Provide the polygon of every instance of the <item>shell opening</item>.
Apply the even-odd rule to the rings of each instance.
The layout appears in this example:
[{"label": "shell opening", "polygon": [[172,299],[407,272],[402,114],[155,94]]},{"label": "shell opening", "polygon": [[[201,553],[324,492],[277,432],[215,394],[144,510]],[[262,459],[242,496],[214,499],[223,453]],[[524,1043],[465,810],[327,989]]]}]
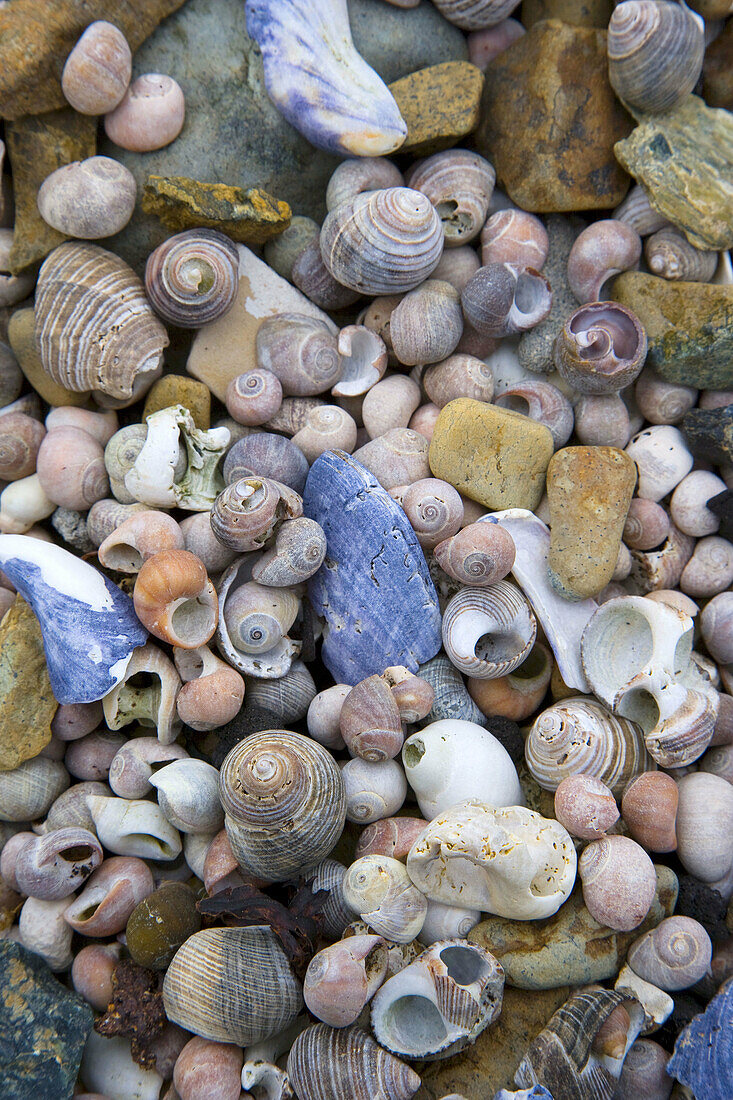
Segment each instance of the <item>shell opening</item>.
[{"label": "shell opening", "polygon": [[405,745],[403,752],[403,759],[406,767],[413,768],[417,766],[425,753],[425,745],[419,738],[415,738]]},{"label": "shell opening", "polygon": [[509,674],[511,678],[522,679],[533,679],[539,676],[544,672],[548,662],[546,651],[539,646],[535,646],[530,652],[525,660],[513,672]]},{"label": "shell opening", "polygon": [[[600,306],[595,304],[577,311],[570,324],[570,331],[578,337],[580,355],[582,359],[602,358],[608,351],[610,342],[618,359],[632,359],[637,349],[638,341],[638,332],[632,320],[625,312],[610,305]],[[585,335],[586,340],[580,339]]]},{"label": "shell opening", "polygon": [[406,1053],[439,1050],[445,1044],[448,1034],[442,1015],[434,1003],[426,997],[416,994],[402,996],[391,1004],[385,1012],[381,1027],[382,1033],[390,1035],[391,1043],[395,1048]]},{"label": "shell opening", "polygon": [[171,616],[171,624],[172,630],[176,637],[185,640],[186,644],[190,645],[200,639],[202,643],[208,640],[215,626],[216,618],[210,597],[206,594],[195,598],[184,600],[175,607]]},{"label": "shell opening", "polygon": [[521,313],[531,315],[542,306],[544,300],[547,296],[547,290],[543,279],[537,275],[531,274],[523,270],[518,276],[514,296],[514,304]]},{"label": "shell opening", "polygon": [[518,632],[509,630],[504,632],[499,631],[486,633],[479,637],[474,648],[476,657],[488,663],[499,665],[505,662],[511,662],[526,645],[526,640]]},{"label": "shell opening", "polygon": [[616,708],[616,713],[639,725],[642,729],[645,735],[649,734],[659,722],[660,714],[659,707],[653,695],[642,687],[628,692]]},{"label": "shell opening", "polygon": [[58,856],[65,861],[73,863],[86,861],[92,857],[93,853],[93,849],[88,845],[73,845],[58,852]]},{"label": "shell opening", "polygon": [[495,403],[501,407],[525,416],[529,416],[530,404],[526,397],[516,394],[505,394],[500,396]]},{"label": "shell opening", "polygon": [[110,546],[106,553],[107,566],[116,571],[132,573],[139,571],[143,563],[143,557],[137,548],[130,544],[123,542],[114,546]]},{"label": "shell opening", "polygon": [[460,946],[450,946],[440,951],[440,959],[447,968],[448,976],[459,985],[468,986],[480,981],[488,975],[490,969],[487,963],[476,951]]},{"label": "shell opening", "polygon": [[592,681],[604,681],[609,678],[618,683],[629,683],[652,658],[654,647],[651,625],[645,616],[631,608],[626,608],[624,616],[616,615],[607,617],[602,629],[592,634],[584,648],[584,658]]}]

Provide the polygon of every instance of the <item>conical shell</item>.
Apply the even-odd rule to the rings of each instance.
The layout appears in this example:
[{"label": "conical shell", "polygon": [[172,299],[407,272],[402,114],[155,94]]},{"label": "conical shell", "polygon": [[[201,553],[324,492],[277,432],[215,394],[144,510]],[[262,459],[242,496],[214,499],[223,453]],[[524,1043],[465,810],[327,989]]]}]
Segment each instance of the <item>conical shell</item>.
[{"label": "conical shell", "polygon": [[244,1046],[264,1040],[287,1027],[303,1007],[302,991],[272,930],[264,925],[239,928],[210,928],[190,936],[176,954],[166,973],[163,988],[163,1002],[169,1020],[204,1038]]},{"label": "conical shell", "polygon": [[288,1056],[287,1072],[300,1100],[410,1100],[420,1086],[420,1078],[409,1066],[385,1051],[358,1026],[336,1029],[324,1024],[318,1024],[308,1028],[297,1037]]},{"label": "conical shell", "polygon": [[239,285],[239,259],[237,247],[229,238],[214,230],[202,228],[184,231],[167,239],[148,257],[145,272],[145,286],[149,300],[156,312],[164,321],[180,327],[197,328],[222,316],[233,304]]},{"label": "conical shell", "polygon": [[36,338],[45,370],[57,384],[75,392],[99,391],[116,400],[128,402],[141,394],[153,382],[161,367],[163,350],[169,342],[166,330],[153,312],[140,281],[130,267],[114,254],[92,244],[71,242],[60,245],[48,256],[39,273],[35,304]]}]

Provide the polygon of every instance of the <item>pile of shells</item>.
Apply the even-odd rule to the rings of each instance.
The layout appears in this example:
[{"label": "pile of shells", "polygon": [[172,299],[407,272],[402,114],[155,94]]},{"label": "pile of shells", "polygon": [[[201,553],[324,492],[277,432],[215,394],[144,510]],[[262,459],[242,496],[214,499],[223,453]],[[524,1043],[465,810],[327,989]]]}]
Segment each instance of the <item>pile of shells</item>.
[{"label": "pile of shells", "polygon": [[[212,227],[172,233],[137,273],[106,242],[134,216],[136,179],[114,158],[94,157],[55,170],[38,189],[39,215],[65,239],[32,271],[0,281],[0,950],[31,952],[95,1011],[95,1023],[69,1081],[81,1100],[409,1100],[425,1084],[442,1099],[726,1100],[733,1080],[733,460],[733,374],[713,390],[692,367],[684,384],[669,380],[645,299],[619,302],[613,277],[638,270],[668,285],[733,287],[729,256],[696,248],[634,187],[612,216],[586,219],[522,211],[497,188],[494,166],[472,148],[452,147],[391,161],[409,132],[394,95],[353,46],[345,0],[247,0],[247,29],[262,51],[266,88],[277,109],[314,144],[342,156],[327,186],[323,226],[298,217],[259,254]],[[116,25],[92,22],[67,56],[60,87],[73,111],[103,117],[107,137],[126,150],[149,153],[175,140],[185,121],[183,90],[165,74],[132,75],[131,48]],[[718,22],[662,0],[624,0],[611,17],[607,37],[610,85],[630,111],[663,114],[692,94]],[[434,0],[441,14],[468,34],[470,56],[497,55],[524,31],[501,0]],[[31,311],[34,368],[3,339]],[[473,1043],[487,1076],[476,1093],[460,1074],[461,1052]],[[527,366],[520,339],[542,325],[552,348]],[[151,983],[157,1016],[125,986],[133,972]],[[517,988],[527,1005],[529,1045],[512,1032]],[[567,962],[571,939],[581,944],[587,969]],[[165,358],[190,346],[187,375]],[[537,991],[560,993],[532,1015]],[[34,675],[19,701],[15,679]],[[559,263],[557,236],[573,238]]]}]

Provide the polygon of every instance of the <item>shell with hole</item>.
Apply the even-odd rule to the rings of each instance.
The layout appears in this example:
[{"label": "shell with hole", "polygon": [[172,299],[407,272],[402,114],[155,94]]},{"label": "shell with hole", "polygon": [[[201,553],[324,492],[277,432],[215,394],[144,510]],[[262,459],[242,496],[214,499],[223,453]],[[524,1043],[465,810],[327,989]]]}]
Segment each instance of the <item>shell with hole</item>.
[{"label": "shell with hole", "polygon": [[217,633],[218,647],[228,663],[243,673],[259,678],[272,679],[280,678],[288,672],[294,658],[300,653],[300,643],[291,639],[288,634],[298,615],[300,608],[300,599],[295,590],[285,587],[269,587],[250,580],[241,584],[240,576],[248,571],[248,561],[239,557],[220,579],[219,593],[221,612]]},{"label": "shell with hole", "polygon": [[218,601],[214,585],[209,579],[203,563],[188,550],[163,550],[154,554],[142,564],[136,578],[133,599],[136,614],[145,627],[156,637],[179,648],[195,649],[205,644],[213,636],[219,617]]},{"label": "shell with hole", "polygon": [[528,656],[536,639],[537,625],[533,612],[520,589],[510,582],[501,581],[486,587],[463,587],[449,602],[445,610],[442,623],[442,634],[445,651],[454,665],[463,673],[477,679],[497,678],[508,674],[518,667]]},{"label": "shell with hole", "polygon": [[353,911],[378,934],[395,943],[409,943],[418,936],[426,915],[427,901],[423,893],[412,881],[404,864],[388,856],[369,855],[357,859],[347,870],[342,886],[344,898]]},{"label": "shell with hole", "polygon": [[496,174],[490,163],[476,153],[465,149],[448,149],[417,162],[409,171],[406,180],[408,186],[425,194],[436,209],[444,228],[446,248],[458,247],[476,238],[485,223],[496,178]]},{"label": "shell with hole", "polygon": [[172,662],[158,647],[150,643],[134,651],[121,682],[103,698],[104,719],[111,730],[116,730],[135,721],[143,726],[156,728],[158,740],[164,745],[173,744],[180,730],[180,723],[176,714],[176,698],[181,686],[181,680]]}]

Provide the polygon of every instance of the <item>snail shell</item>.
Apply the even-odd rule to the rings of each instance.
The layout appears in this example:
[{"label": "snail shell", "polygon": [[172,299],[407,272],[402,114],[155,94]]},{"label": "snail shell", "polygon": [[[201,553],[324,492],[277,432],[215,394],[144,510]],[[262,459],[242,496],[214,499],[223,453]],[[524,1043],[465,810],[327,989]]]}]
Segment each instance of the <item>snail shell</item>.
[{"label": "snail shell", "polygon": [[[268,1100],[297,1100],[287,1074],[284,1070],[279,1068],[275,1063],[264,1061],[258,1057],[245,1062],[242,1069],[241,1082],[244,1091],[243,1096],[260,1094]],[[297,1019],[294,1026],[298,1027]]]},{"label": "snail shell", "polygon": [[419,935],[427,910],[427,900],[411,880],[404,864],[388,856],[364,856],[354,862],[347,870],[343,883],[343,892],[346,902],[375,932],[396,943],[409,943]]},{"label": "snail shell", "polygon": [[505,209],[496,212],[487,220],[481,232],[481,261],[484,266],[495,263],[509,263],[521,268],[528,266],[540,272],[546,260],[549,248],[549,241],[547,233],[540,219],[520,209]]},{"label": "snail shell", "polygon": [[608,30],[609,80],[620,99],[637,110],[654,114],[668,111],[694,89],[702,69],[705,41],[702,19],[685,6],[654,0],[626,0],[625,4],[618,6],[611,17]]},{"label": "snail shell", "polygon": [[[725,778],[729,783],[733,783],[733,745],[729,744],[715,745],[708,749],[699,761],[700,770]],[[725,695],[720,698],[730,698]]]},{"label": "snail shell", "polygon": [[109,771],[109,783],[113,792],[121,798],[140,799],[149,794],[152,789],[150,779],[156,769],[172,761],[185,758],[187,754],[183,748],[177,744],[163,745],[155,737],[139,736],[129,740],[118,750],[111,763]]},{"label": "snail shell", "polygon": [[647,420],[654,424],[674,424],[681,420],[688,411],[695,405],[698,395],[698,390],[692,387],[670,383],[660,378],[654,370],[646,366],[635,383],[634,394],[638,409]]},{"label": "snail shell", "polygon": [[[644,1039],[637,1039],[631,1047],[625,1057],[618,1086],[618,1095],[623,1098],[642,1096],[647,1100],[669,1100],[673,1083],[665,1070],[670,1056],[658,1043]],[[656,1025],[664,1021],[653,1020]],[[629,987],[630,992],[634,992],[633,988]]]},{"label": "snail shell", "polygon": [[217,631],[217,646],[227,662],[239,671],[258,678],[275,679],[284,676],[300,651],[300,643],[287,636],[287,631],[296,619],[300,606],[300,599],[291,589],[262,586],[254,582],[241,582],[240,569],[245,576],[250,568],[248,559],[239,557],[226,571],[219,582],[219,599],[222,610]]},{"label": "snail shell", "polygon": [[632,944],[628,951],[627,960],[632,969],[644,980],[667,992],[674,992],[685,989],[699,981],[708,971],[712,958],[712,944],[708,934],[699,922],[689,917],[680,915],[667,918]]},{"label": "snail shell", "polygon": [[649,237],[644,244],[644,254],[651,273],[666,279],[706,283],[712,281],[719,259],[718,253],[714,251],[698,249],[688,241],[684,234],[672,226],[665,226]]},{"label": "snail shell", "polygon": [[684,567],[679,582],[681,590],[688,595],[699,599],[711,597],[729,588],[733,582],[733,544],[728,540],[715,536],[709,536],[699,540],[689,561]]},{"label": "snail shell", "polygon": [[358,396],[366,393],[381,379],[387,367],[388,355],[384,342],[379,335],[363,325],[350,325],[340,330],[338,341],[338,350],[342,366],[340,379],[331,391],[334,396]]},{"label": "snail shell", "polygon": [[342,738],[351,754],[373,762],[378,762],[396,757],[402,747],[404,738],[400,713],[390,687],[381,676],[372,675],[356,684],[344,700],[340,713],[340,730]]},{"label": "snail shell", "polygon": [[157,792],[158,804],[168,820],[182,832],[194,834],[202,833],[213,834],[222,828],[224,821],[218,794],[218,773],[216,768],[202,760],[188,758],[173,761],[151,775],[150,782]]},{"label": "snail shell", "polygon": [[642,369],[647,354],[647,339],[645,331],[638,319],[631,311],[613,302],[584,304],[570,316],[555,340],[553,354],[555,366],[562,378],[575,390],[583,394],[609,394],[625,388],[634,381]]},{"label": "snail shell", "polygon": [[243,1051],[232,1043],[217,1043],[194,1036],[186,1044],[178,1055],[173,1072],[173,1086],[181,1100],[238,1100],[241,1093],[241,1076],[243,1060]]},{"label": "snail shell", "polygon": [[474,239],[485,223],[496,178],[496,174],[490,163],[476,153],[462,149],[450,149],[435,154],[416,163],[409,171],[406,181],[408,186],[426,195],[436,209],[444,228],[446,248],[462,245]]},{"label": "snail shell", "polygon": [[447,282],[454,286],[460,294],[468,281],[480,267],[480,261],[472,246],[468,245],[462,245],[454,248],[445,249],[437,266],[433,272],[433,277],[438,280]]},{"label": "snail shell", "polygon": [[172,662],[160,649],[150,642],[134,650],[121,682],[104,697],[103,704],[105,720],[111,731],[135,721],[142,725],[156,728],[158,739],[162,744],[170,744],[175,741],[180,728],[175,709],[176,698],[181,686],[181,681]]},{"label": "snail shell", "polygon": [[428,398],[440,409],[453,400],[462,397],[491,403],[494,393],[494,380],[492,368],[482,360],[470,355],[459,353],[429,366],[422,378],[422,383]]},{"label": "snail shell", "polygon": [[323,400],[314,396],[309,397],[286,397],[277,413],[264,426],[274,432],[281,432],[291,437],[304,426],[308,416],[312,410],[324,404]]},{"label": "snail shell", "polygon": [[346,812],[347,820],[361,824],[368,824],[396,813],[403,805],[407,791],[407,785],[403,769],[395,759],[386,759],[376,762],[357,757],[341,765],[342,776],[345,792],[347,808]]},{"label": "snail shell", "polygon": [[599,779],[590,774],[578,773],[564,778],[556,788],[554,802],[555,816],[571,835],[586,840],[600,839],[617,822],[619,815],[617,804],[609,787]]},{"label": "snail shell", "polygon": [[[109,475],[111,489],[114,496],[121,504],[130,505],[136,502],[135,496],[125,486],[125,477],[132,469],[146,442],[147,428],[145,424],[132,424],[120,429],[112,435],[105,447],[104,456],[105,466]],[[127,513],[116,513],[114,526],[118,526]],[[182,476],[186,466],[177,465],[175,471],[176,476]],[[138,510],[145,507],[138,502]],[[112,515],[107,522],[112,522]]]},{"label": "snail shell", "polygon": [[412,415],[420,404],[421,394],[419,385],[410,377],[397,374],[383,379],[374,385],[364,397],[361,411],[364,428],[371,439],[376,439],[394,429],[407,428],[411,421]]},{"label": "snail shell", "polygon": [[540,380],[530,379],[513,384],[503,390],[495,399],[495,405],[527,416],[545,425],[551,432],[556,449],[563,447],[568,441],[573,431],[574,421],[573,407],[570,402],[556,386]]},{"label": "snail shell", "polygon": [[624,790],[621,803],[623,819],[632,838],[648,851],[659,852],[675,851],[677,844],[675,825],[679,796],[676,783],[672,777],[661,771],[649,771],[633,777]]},{"label": "snail shell", "polygon": [[675,487],[669,506],[671,518],[678,529],[687,535],[698,537],[715,534],[718,530],[720,523],[719,517],[708,508],[708,503],[711,498],[725,491],[725,483],[712,472],[703,470],[693,470]]},{"label": "snail shell", "polygon": [[265,1039],[282,1030],[295,1018],[303,1005],[301,988],[275,935],[268,926],[238,928],[209,928],[194,934],[180,948],[167,970],[163,985],[163,1001],[168,1019],[204,1038],[245,1046]]},{"label": "snail shell", "polygon": [[404,186],[403,175],[398,168],[384,157],[357,157],[344,160],[335,169],[329,181],[326,192],[326,206],[328,211],[333,210],[345,202],[352,200],[362,193]]},{"label": "snail shell", "polygon": [[4,413],[0,419],[0,479],[6,482],[28,477],[35,473],[38,452],[46,433],[44,425],[34,418],[21,413]]},{"label": "snail shell", "polygon": [[112,23],[100,20],[91,23],[80,37],[66,59],[61,79],[63,93],[68,103],[78,112],[85,115],[102,115],[114,109],[123,97],[131,80],[131,50],[124,34]]},{"label": "snail shell", "polygon": [[111,792],[106,783],[90,781],[77,783],[70,787],[54,800],[43,823],[39,825],[34,823],[34,830],[38,833],[46,833],[62,828],[75,826],[94,832],[94,823],[86,802],[87,796],[93,794],[107,795]]},{"label": "snail shell", "polygon": [[226,815],[225,823],[232,850],[244,871],[270,882],[286,880],[315,866],[327,856],[341,835],[346,817],[346,800],[341,774],[331,754],[312,739],[286,731],[275,730],[251,735],[232,749],[222,764],[220,774],[220,798]]},{"label": "snail shell", "polygon": [[573,245],[568,258],[567,267],[568,282],[573,293],[580,303],[598,302],[606,298],[602,291],[608,280],[614,275],[638,266],[642,248],[640,235],[625,222],[613,219],[604,219],[594,223],[580,233]]},{"label": "snail shell", "polygon": [[449,939],[465,939],[470,931],[481,920],[481,913],[477,910],[445,904],[429,900],[427,913],[420,935],[420,942],[429,946],[440,940]]},{"label": "snail shell", "polygon": [[294,661],[287,673],[277,679],[252,679],[247,688],[248,705],[268,711],[284,727],[305,717],[309,707],[316,694],[316,686],[310,673],[301,660]]},{"label": "snail shell", "polygon": [[145,800],[134,800],[92,795],[87,800],[98,837],[106,849],[117,854],[150,859],[174,860],[182,851],[182,842],[178,832],[166,818],[158,805]]},{"label": "snail shell", "polygon": [[195,649],[205,644],[213,635],[218,622],[219,610],[216,592],[201,561],[188,551],[173,549],[156,553],[143,563],[137,575],[133,596],[135,612],[142,623],[155,637],[184,649]]},{"label": "snail shell", "polygon": [[387,971],[387,946],[380,935],[356,935],[318,951],[310,961],[304,980],[303,993],[306,1006],[313,1015],[324,1022],[338,1028],[353,1024],[386,977]]},{"label": "snail shell", "polygon": [[70,242],[59,246],[45,260],[39,272],[35,303],[36,338],[45,370],[57,384],[75,392],[98,391],[118,401],[129,403],[142,395],[160,373],[163,350],[169,342],[165,329],[152,311],[141,282],[130,267],[115,255],[95,245]]},{"label": "snail shell", "polygon": [[434,556],[439,565],[450,577],[464,585],[475,587],[489,586],[503,579],[511,570],[515,556],[515,548],[513,538],[499,524],[472,523],[451,537],[439,543],[434,549]]},{"label": "snail shell", "polygon": [[87,829],[76,827],[59,828],[41,837],[32,834],[18,834],[4,846],[0,866],[3,879],[10,884],[8,861],[9,849],[12,844],[15,849],[12,871],[12,887],[22,894],[46,900],[57,900],[67,897],[80,887],[93,871],[101,864],[103,857],[102,847],[94,834]]},{"label": "snail shell", "polygon": [[631,433],[629,415],[625,402],[618,394],[583,395],[574,406],[574,431],[580,443],[591,446],[608,446],[623,449],[628,442]]},{"label": "snail shell", "polygon": [[106,156],[93,156],[84,160],[65,164],[46,177],[38,191],[37,200],[38,211],[45,222],[63,235],[86,239],[97,239],[111,236],[122,230],[132,217],[136,198],[136,181],[130,170],[117,161]]},{"label": "snail shell", "polygon": [[626,223],[642,237],[647,236],[669,225],[668,221],[651,206],[647,194],[639,184],[634,184],[623,201],[614,211],[612,217]]},{"label": "snail shell", "polygon": [[240,553],[261,549],[264,545],[287,519],[298,518],[302,513],[302,501],[299,495],[284,485],[265,477],[243,477],[231,484],[218,495],[211,511],[211,526],[216,538],[226,546]]},{"label": "snail shell", "polygon": [[653,863],[642,847],[626,836],[612,835],[592,842],[583,850],[578,863],[578,873],[583,885],[583,900],[591,915],[600,923],[616,930],[627,931],[637,927],[647,915],[655,895],[656,885],[656,874]]},{"label": "snail shell", "polygon": [[426,819],[407,817],[388,817],[370,824],[361,832],[355,854],[357,859],[367,855],[386,855],[404,862],[410,849],[415,841],[421,834],[427,823]]},{"label": "snail shell", "polygon": [[145,862],[140,858],[123,856],[107,856],[101,866],[92,874],[82,891],[67,910],[64,919],[76,932],[92,937],[103,937],[117,934],[123,930],[136,905],[154,891],[153,875]]},{"label": "snail shell", "polygon": [[314,521],[302,516],[285,522],[277,533],[274,547],[261,556],[255,563],[252,569],[252,578],[259,583],[270,586],[280,587],[298,584],[310,578],[322,565],[326,552],[326,539],[322,528]]},{"label": "snail shell", "polygon": [[532,328],[549,315],[552,303],[552,293],[548,281],[533,268],[521,268],[505,263],[492,263],[479,269],[466,285],[461,295],[461,302],[466,320],[481,336],[500,337],[518,334]]},{"label": "snail shell", "polygon": [[678,855],[685,869],[703,882],[715,883],[728,874],[733,863],[733,786],[720,776],[701,771],[685,775],[678,781],[679,797],[676,826]]},{"label": "snail shell", "polygon": [[275,316],[266,318],[257,330],[256,343],[257,366],[272,372],[280,380],[284,395],[312,396],[323,392],[335,384],[340,377],[342,366],[334,330],[326,321],[305,314],[291,313],[280,313]]},{"label": "snail shell", "polygon": [[405,666],[390,666],[382,673],[383,678],[390,686],[403,723],[415,723],[426,717],[432,708],[435,696],[434,690],[428,681],[411,673]]},{"label": "snail shell", "polygon": [[[237,441],[228,451],[224,461],[223,470],[225,480],[228,486],[244,477],[268,478],[279,482],[302,494],[309,466],[301,450],[286,437],[269,432],[256,432]],[[308,408],[306,417],[293,434],[303,426],[312,409]]]},{"label": "snail shell", "polygon": [[265,423],[278,412],[283,400],[282,386],[278,378],[271,372],[261,368],[239,374],[228,383],[225,396],[225,402],[229,415],[240,424],[244,426],[258,426]]},{"label": "snail shell", "polygon": [[129,86],[117,107],[105,116],[104,127],[107,137],[122,148],[135,152],[144,153],[159,149],[173,141],[182,129],[185,117],[185,101],[182,89],[172,77],[156,73],[148,73],[137,77]]},{"label": "snail shell", "polygon": [[492,27],[501,22],[513,11],[517,4],[514,0],[437,0],[436,6],[446,19],[463,30],[474,31]]},{"label": "snail shell", "polygon": [[440,259],[444,241],[443,227],[438,215],[427,196],[409,188],[395,187],[368,193],[342,204],[328,214],[321,231],[320,243],[324,262],[338,282],[363,294],[378,295],[409,291],[428,278]]},{"label": "snail shell", "polygon": [[423,435],[406,428],[394,428],[367,443],[354,452],[354,458],[371,472],[385,490],[390,491],[397,486],[410,484],[430,476],[428,457],[429,444]]},{"label": "snail shell", "polygon": [[320,248],[319,234],[302,251],[295,260],[292,267],[291,278],[296,287],[312,302],[322,309],[336,311],[345,309],[354,304],[360,297],[359,293],[345,287],[335,279],[324,263]]},{"label": "snail shell", "polygon": [[239,257],[236,245],[222,233],[210,229],[198,228],[178,233],[165,241],[149,255],[145,270],[145,287],[148,298],[155,312],[167,323],[186,328],[198,328],[224,315],[232,307],[239,285]]},{"label": "snail shell", "polygon": [[701,628],[705,644],[711,656],[721,665],[727,665],[733,663],[733,593],[718,593],[704,608],[701,617]]},{"label": "snail shell", "polygon": [[320,405],[309,413],[306,423],[293,437],[292,442],[303,454],[308,462],[312,464],[324,452],[330,450],[342,450],[350,454],[354,449],[357,441],[357,426],[352,416],[342,408],[336,405]]},{"label": "snail shell", "polygon": [[61,507],[84,511],[109,493],[110,485],[105,466],[103,449],[100,443],[86,432],[74,427],[56,427],[47,433],[40,445],[37,457],[36,470],[41,487],[48,497]]},{"label": "snail shell", "polygon": [[300,1100],[322,1100],[327,1097],[331,1100],[375,1100],[379,1096],[393,1100],[410,1100],[420,1087],[420,1077],[406,1064],[385,1051],[364,1031],[355,1026],[337,1029],[321,1023],[309,1027],[296,1038],[288,1057],[287,1072]]},{"label": "snail shell", "polygon": [[321,909],[324,931],[327,936],[334,939],[341,936],[346,928],[351,922],[353,915],[343,896],[342,885],[347,868],[336,860],[328,858],[321,862],[309,878],[310,889],[315,893],[320,890],[328,890],[329,894]]},{"label": "snail shell", "polygon": [[99,561],[104,567],[128,574],[138,573],[145,562],[159,552],[184,549],[184,536],[181,527],[169,514],[158,511],[145,509],[124,520],[99,546]]},{"label": "snail shell", "polygon": [[485,715],[489,717],[500,716],[520,722],[533,714],[544,699],[553,672],[553,660],[549,648],[541,642],[536,642],[529,656],[512,674],[496,679],[485,680],[468,678],[469,693]]},{"label": "snail shell", "polygon": [[0,821],[32,821],[43,817],[56,799],[69,785],[69,774],[63,763],[39,756],[26,761],[14,769],[0,772]]},{"label": "snail shell", "polygon": [[464,330],[459,294],[451,284],[429,278],[416,289],[405,295],[391,315],[390,322],[390,332],[393,350],[399,361],[408,366],[437,362],[444,359],[454,351]]},{"label": "snail shell", "polygon": [[121,944],[109,944],[105,945],[91,944],[80,950],[74,959],[71,970],[72,987],[97,1011],[105,1012],[108,1005],[113,999],[112,975],[120,959],[121,951]]},{"label": "snail shell", "polygon": [[401,504],[424,551],[429,551],[435,548],[438,543],[453,536],[459,531],[463,518],[463,503],[460,495],[454,487],[448,483],[435,478],[426,478],[415,482],[409,486],[402,496]]},{"label": "snail shell", "polygon": [[481,679],[498,678],[511,672],[525,660],[534,645],[537,629],[536,620],[526,600],[517,586],[505,581],[500,581],[484,588],[474,587],[464,588],[449,601],[443,617],[442,630],[444,648],[452,663],[464,674]]},{"label": "snail shell", "polygon": [[649,550],[658,546],[666,540],[670,529],[670,523],[669,516],[664,508],[656,502],[643,498],[633,498],[630,504],[625,523],[623,534],[624,543],[632,550]]},{"label": "snail shell", "polygon": [[307,715],[308,734],[321,744],[332,750],[337,750],[345,747],[340,732],[340,712],[344,701],[351,689],[351,685],[341,684],[336,684],[328,688],[324,689],[315,696],[309,705]]},{"label": "snail shell", "polygon": [[443,652],[419,667],[420,677],[426,680],[434,689],[434,701],[432,709],[427,717],[432,721],[455,719],[471,722],[483,726],[487,725],[486,719],[469,694],[462,676]]},{"label": "snail shell", "polygon": [[659,549],[646,552],[632,551],[632,580],[636,591],[646,594],[659,589],[670,589],[677,585],[687,564],[691,559],[695,543],[694,539],[678,531],[674,525],[670,523],[670,529],[667,537]]},{"label": "snail shell", "polygon": [[54,901],[49,901],[33,898],[26,899],[19,916],[17,934],[19,942],[28,950],[41,957],[51,970],[57,972],[65,970],[71,965],[73,958],[71,943],[73,932],[64,919],[66,912],[74,900],[68,897]]}]

